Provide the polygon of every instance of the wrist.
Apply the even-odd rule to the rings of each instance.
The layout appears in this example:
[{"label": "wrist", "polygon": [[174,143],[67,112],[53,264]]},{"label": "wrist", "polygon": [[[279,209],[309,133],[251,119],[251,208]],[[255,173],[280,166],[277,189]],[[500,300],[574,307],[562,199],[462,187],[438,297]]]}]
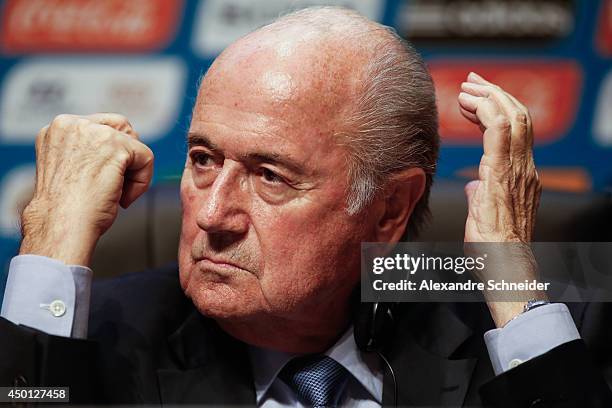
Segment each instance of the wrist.
[{"label": "wrist", "polygon": [[497,328],[501,328],[505,326],[509,321],[513,319],[517,316],[522,313],[526,302],[490,302],[487,304],[493,320]]},{"label": "wrist", "polygon": [[28,254],[44,256],[61,261],[67,265],[74,265],[89,266],[92,255],[98,238],[97,234],[88,227],[89,223],[81,222],[78,218],[68,219],[50,213],[44,217],[38,212],[29,206],[24,211],[22,218],[22,231],[23,237],[19,251],[20,255]]},{"label": "wrist", "polygon": [[[497,328],[502,328],[512,320],[526,311],[530,302],[538,301],[548,301],[548,298],[546,294],[542,292],[533,292],[533,293],[529,300],[516,302],[488,302],[487,304],[494,322]],[[536,303],[540,306],[539,302]]]}]

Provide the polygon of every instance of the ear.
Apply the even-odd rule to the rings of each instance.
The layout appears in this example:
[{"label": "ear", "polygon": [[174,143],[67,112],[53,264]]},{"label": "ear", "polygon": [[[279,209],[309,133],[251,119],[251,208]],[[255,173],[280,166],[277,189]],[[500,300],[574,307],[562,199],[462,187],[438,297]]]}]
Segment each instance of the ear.
[{"label": "ear", "polygon": [[386,193],[383,198],[384,202],[382,205],[384,209],[379,213],[380,215],[376,228],[376,236],[378,242],[398,242],[404,233],[409,219],[413,211],[416,204],[422,196],[425,189],[426,179],[424,170],[420,168],[409,168],[395,174],[387,184]]}]

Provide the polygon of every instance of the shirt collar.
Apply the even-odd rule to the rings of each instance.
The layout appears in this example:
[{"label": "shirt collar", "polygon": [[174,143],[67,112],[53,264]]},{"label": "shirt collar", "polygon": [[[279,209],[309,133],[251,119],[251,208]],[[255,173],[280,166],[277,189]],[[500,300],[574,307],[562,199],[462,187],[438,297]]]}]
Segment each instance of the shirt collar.
[{"label": "shirt collar", "polygon": [[[364,353],[359,351],[354,340],[352,325],[337,342],[324,353],[345,367],[360,384],[380,405],[382,401],[383,374],[380,368],[380,363],[377,355],[373,353]],[[249,353],[253,370],[254,382],[257,400],[258,406],[286,363],[298,354],[285,353],[272,350],[249,346]]]},{"label": "shirt collar", "polygon": [[254,380],[257,402],[259,406],[263,398],[280,372],[287,362],[298,354],[285,353],[268,349],[261,348],[253,346],[249,346],[249,353]]}]

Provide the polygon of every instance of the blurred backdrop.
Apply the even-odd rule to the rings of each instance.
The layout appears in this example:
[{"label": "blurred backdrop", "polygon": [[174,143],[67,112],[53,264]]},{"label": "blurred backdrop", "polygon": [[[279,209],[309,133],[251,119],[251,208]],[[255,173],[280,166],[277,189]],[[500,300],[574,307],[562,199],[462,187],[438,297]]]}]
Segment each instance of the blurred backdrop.
[{"label": "blurred backdrop", "polygon": [[[310,5],[340,5],[350,7],[375,20],[391,26],[415,44],[427,60],[436,83],[443,145],[438,171],[440,180],[466,179],[473,175],[482,151],[479,131],[460,116],[456,103],[460,83],[471,69],[506,88],[530,108],[535,123],[536,160],[546,191],[561,194],[549,199],[549,207],[568,195],[582,202],[607,196],[612,184],[612,0],[455,0],[342,0],[324,1],[258,0],[8,0],[0,2],[0,291],[3,287],[8,263],[19,247],[19,211],[32,195],[35,158],[33,144],[37,131],[59,113],[119,112],[126,115],[156,156],[155,185],[177,185],[185,157],[184,140],[196,91],[196,83],[218,53],[232,41],[285,12]],[[449,216],[445,210],[446,222],[462,224],[462,217]],[[451,196],[463,201],[461,188],[450,189]],[[436,200],[434,204],[449,209],[449,201]],[[604,224],[593,221],[594,229],[610,228]],[[557,213],[565,211],[563,205],[557,205]]]}]

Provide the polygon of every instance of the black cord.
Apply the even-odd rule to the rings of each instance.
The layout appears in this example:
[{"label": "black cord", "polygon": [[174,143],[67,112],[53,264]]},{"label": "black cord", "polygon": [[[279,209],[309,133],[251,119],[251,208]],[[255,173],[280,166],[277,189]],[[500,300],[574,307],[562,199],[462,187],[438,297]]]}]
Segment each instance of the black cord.
[{"label": "black cord", "polygon": [[398,387],[394,371],[390,364],[386,358],[381,352],[377,351],[376,352],[386,365],[391,375],[393,381],[394,389],[394,400],[393,407],[397,408]]}]

